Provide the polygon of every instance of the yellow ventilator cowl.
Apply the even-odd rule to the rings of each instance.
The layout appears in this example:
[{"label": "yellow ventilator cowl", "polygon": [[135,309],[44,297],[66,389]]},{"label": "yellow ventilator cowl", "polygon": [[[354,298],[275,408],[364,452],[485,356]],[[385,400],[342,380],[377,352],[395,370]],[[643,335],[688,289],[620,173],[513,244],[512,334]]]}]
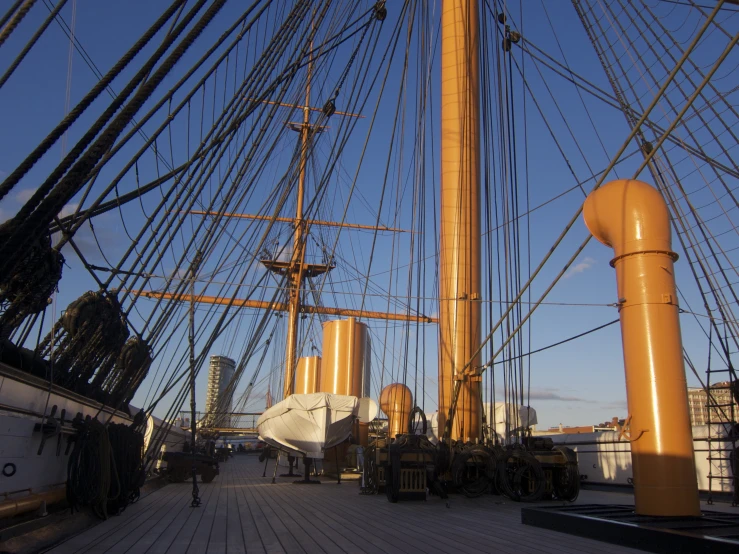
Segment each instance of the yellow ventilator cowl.
[{"label": "yellow ventilator cowl", "polygon": [[388,438],[392,439],[399,434],[403,434],[408,432],[408,424],[410,415],[413,405],[412,393],[406,385],[399,383],[393,383],[383,388],[380,395],[380,406],[382,410],[388,417]]},{"label": "yellow ventilator cowl", "polygon": [[615,256],[610,265],[616,270],[619,311],[621,326],[630,426],[636,512],[641,515],[664,516],[698,516],[700,512],[683,355],[677,298],[673,265],[678,256],[671,250],[671,231],[667,206],[659,191],[644,182],[633,180],[615,180],[588,195],[583,208],[585,223],[594,237],[604,244],[613,248]]}]

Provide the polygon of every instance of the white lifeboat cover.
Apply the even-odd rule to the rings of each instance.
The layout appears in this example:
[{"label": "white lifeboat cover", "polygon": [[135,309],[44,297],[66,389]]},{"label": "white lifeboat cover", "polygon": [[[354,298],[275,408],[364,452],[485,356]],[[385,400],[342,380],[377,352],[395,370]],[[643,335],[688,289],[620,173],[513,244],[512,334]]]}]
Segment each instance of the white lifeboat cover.
[{"label": "white lifeboat cover", "polygon": [[[505,436],[520,429],[525,429],[538,423],[536,410],[530,407],[521,405],[507,404],[504,402],[498,402],[494,403],[484,403],[485,414],[488,426],[493,429],[500,439],[505,443]],[[427,416],[427,436],[433,444],[437,444],[439,435],[438,422],[438,412],[434,412],[429,416]],[[416,434],[420,434],[420,428],[417,427]]]},{"label": "white lifeboat cover", "polygon": [[295,394],[276,404],[264,412],[257,421],[257,427],[260,439],[277,448],[313,458],[323,458],[323,451],[342,442],[351,434],[353,421],[357,417],[359,409],[358,397],[323,393],[312,394]]},{"label": "white lifeboat cover", "polygon": [[525,429],[538,423],[537,413],[535,409],[527,406],[513,404],[502,402],[486,403],[484,407],[487,421],[489,426],[493,427],[495,431],[499,436],[504,437],[508,434]]}]

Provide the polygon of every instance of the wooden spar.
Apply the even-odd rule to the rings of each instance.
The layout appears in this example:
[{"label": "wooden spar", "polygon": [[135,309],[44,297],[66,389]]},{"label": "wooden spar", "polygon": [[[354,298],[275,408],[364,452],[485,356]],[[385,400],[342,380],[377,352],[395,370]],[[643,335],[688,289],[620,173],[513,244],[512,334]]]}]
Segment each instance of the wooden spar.
[{"label": "wooden spar", "polygon": [[302,284],[304,276],[304,267],[306,244],[305,238],[308,231],[306,223],[303,219],[303,210],[308,149],[311,136],[310,109],[310,90],[313,61],[312,56],[308,65],[306,85],[305,102],[303,109],[303,122],[299,128],[300,136],[300,158],[297,200],[292,256],[288,278],[290,283],[289,292],[287,331],[285,357],[285,368],[283,390],[283,399],[293,394],[294,382],[294,376],[297,363],[298,332]]},{"label": "wooden spar", "polygon": [[[441,213],[439,303],[439,430],[444,429],[451,404],[455,381],[460,385],[452,428],[446,438],[473,442],[480,438],[482,428],[479,365],[479,354],[473,358],[481,343],[480,264],[480,164],[478,26],[478,0],[442,0],[441,108]],[[461,371],[472,360],[467,372]]]},{"label": "wooden spar", "polygon": [[[235,299],[200,295],[196,295],[194,299],[188,294],[178,294],[166,292],[135,290],[129,290],[130,293],[148,298],[171,299],[178,301],[187,302],[193,301],[199,303],[219,305],[230,305],[237,308],[271,309],[275,311],[288,312],[288,304],[280,302],[271,303],[266,301]],[[308,305],[302,304],[300,308],[300,313],[309,314],[317,314],[376,319],[425,323],[439,323],[437,318],[420,315],[397,313],[390,313]]]},{"label": "wooden spar", "polygon": [[[235,218],[270,221],[283,222],[296,224],[299,221],[294,218],[282,217],[274,217],[266,215],[257,215],[233,213],[221,213],[213,211],[188,210],[186,213],[194,215],[215,216],[230,218]],[[306,225],[313,226],[321,226],[370,230],[392,232],[410,233],[414,231],[382,226],[375,226],[356,224],[328,221],[307,219],[302,220]]]}]

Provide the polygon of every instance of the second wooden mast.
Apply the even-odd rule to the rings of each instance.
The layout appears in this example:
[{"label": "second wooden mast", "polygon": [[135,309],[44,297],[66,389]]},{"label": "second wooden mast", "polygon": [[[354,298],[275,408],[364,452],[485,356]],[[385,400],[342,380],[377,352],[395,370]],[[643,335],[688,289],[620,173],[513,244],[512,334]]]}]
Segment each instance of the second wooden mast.
[{"label": "second wooden mast", "polygon": [[303,108],[303,121],[299,129],[300,135],[300,153],[296,216],[295,219],[292,256],[288,276],[290,286],[289,291],[287,337],[285,360],[285,372],[283,390],[283,398],[290,396],[293,392],[295,371],[297,363],[298,330],[302,284],[304,275],[305,250],[307,233],[306,224],[303,218],[303,208],[305,189],[307,159],[312,132],[310,118],[310,96],[311,78],[313,61],[312,56],[308,66],[306,86],[305,102]]},{"label": "second wooden mast", "polygon": [[439,283],[439,431],[443,431],[453,400],[455,385],[459,388],[449,439],[474,442],[481,437],[482,425],[480,354],[475,355],[481,343],[480,184],[480,133],[478,0],[442,0],[441,107],[441,193]]}]

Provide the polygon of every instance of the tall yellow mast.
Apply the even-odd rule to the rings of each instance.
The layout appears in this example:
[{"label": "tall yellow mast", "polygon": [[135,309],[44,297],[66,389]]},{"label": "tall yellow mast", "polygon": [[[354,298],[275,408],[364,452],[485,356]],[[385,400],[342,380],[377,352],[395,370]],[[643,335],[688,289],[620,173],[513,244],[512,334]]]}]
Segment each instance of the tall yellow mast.
[{"label": "tall yellow mast", "polygon": [[473,441],[481,437],[480,359],[478,354],[471,362],[467,371],[462,371],[479,347],[481,339],[480,268],[480,161],[478,26],[478,0],[442,0],[441,115],[441,213],[439,307],[439,430],[444,429],[451,404],[455,381],[459,381],[459,391],[450,439]]},{"label": "tall yellow mast", "polygon": [[301,144],[297,200],[292,256],[288,276],[290,282],[288,308],[287,337],[285,356],[285,370],[283,398],[290,396],[293,392],[295,371],[297,363],[297,350],[300,303],[304,273],[305,250],[306,242],[305,238],[307,233],[306,223],[303,219],[303,210],[308,149],[311,136],[310,109],[310,92],[312,68],[312,55],[308,65],[306,86],[305,101],[303,108],[303,121],[300,127],[300,140]]}]

